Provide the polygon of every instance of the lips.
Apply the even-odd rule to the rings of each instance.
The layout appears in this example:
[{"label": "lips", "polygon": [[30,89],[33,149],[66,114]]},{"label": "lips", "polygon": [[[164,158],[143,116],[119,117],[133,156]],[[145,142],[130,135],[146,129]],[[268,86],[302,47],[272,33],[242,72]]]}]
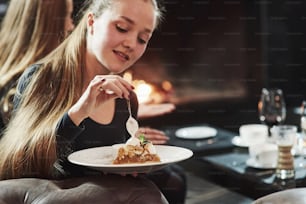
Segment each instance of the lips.
[{"label": "lips", "polygon": [[130,57],[126,54],[122,52],[114,50],[113,52],[122,59],[126,61],[128,61]]}]

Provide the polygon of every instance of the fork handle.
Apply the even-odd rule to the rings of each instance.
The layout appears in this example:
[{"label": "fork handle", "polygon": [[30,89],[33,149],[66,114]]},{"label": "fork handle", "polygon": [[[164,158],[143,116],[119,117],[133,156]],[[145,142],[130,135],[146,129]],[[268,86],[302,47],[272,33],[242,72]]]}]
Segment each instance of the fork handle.
[{"label": "fork handle", "polygon": [[130,100],[127,100],[128,111],[129,111],[130,116],[132,116],[131,109],[131,105]]}]

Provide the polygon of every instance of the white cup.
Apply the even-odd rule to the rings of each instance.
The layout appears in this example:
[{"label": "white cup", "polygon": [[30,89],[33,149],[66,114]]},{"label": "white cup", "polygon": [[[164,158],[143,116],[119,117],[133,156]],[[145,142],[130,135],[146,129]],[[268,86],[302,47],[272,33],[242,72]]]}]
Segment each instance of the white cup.
[{"label": "white cup", "polygon": [[276,166],[277,162],[277,160],[278,156],[277,151],[271,150],[269,151],[265,151],[258,154],[256,158],[257,162],[263,166]]},{"label": "white cup", "polygon": [[260,124],[247,124],[240,126],[239,131],[241,142],[249,146],[249,145],[261,143],[267,142],[266,141],[268,137],[268,128],[266,125]]},{"label": "white cup", "polygon": [[278,153],[278,149],[276,144],[268,143],[259,143],[261,144],[257,144],[251,145],[249,147],[249,151],[250,157],[254,158],[259,164],[264,166],[268,165],[271,166],[275,166],[277,163]]}]

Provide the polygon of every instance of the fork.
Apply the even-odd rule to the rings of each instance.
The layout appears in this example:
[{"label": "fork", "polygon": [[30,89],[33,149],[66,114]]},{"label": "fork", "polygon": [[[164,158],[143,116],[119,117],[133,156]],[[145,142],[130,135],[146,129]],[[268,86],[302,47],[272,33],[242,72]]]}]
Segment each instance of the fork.
[{"label": "fork", "polygon": [[127,104],[129,113],[129,117],[127,121],[126,122],[126,128],[128,132],[132,137],[135,136],[136,133],[139,128],[139,125],[136,119],[132,116],[131,109],[131,105],[130,100],[127,100]]}]

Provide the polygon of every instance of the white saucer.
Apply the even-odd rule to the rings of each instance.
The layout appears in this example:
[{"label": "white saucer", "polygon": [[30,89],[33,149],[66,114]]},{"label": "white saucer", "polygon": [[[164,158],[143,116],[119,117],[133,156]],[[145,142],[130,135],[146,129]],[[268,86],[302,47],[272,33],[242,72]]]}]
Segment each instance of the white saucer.
[{"label": "white saucer", "polygon": [[178,129],[175,133],[176,137],[186,139],[202,139],[216,136],[217,134],[217,130],[213,128],[205,126],[191,126],[193,127],[189,127]]},{"label": "white saucer", "polygon": [[254,158],[253,157],[249,158],[246,162],[246,165],[253,168],[262,169],[272,169],[276,168],[276,164],[261,164]]},{"label": "white saucer", "polygon": [[236,136],[232,138],[232,144],[236,145],[235,146],[243,147],[247,147],[250,145],[248,144],[247,144],[241,140],[240,136]]}]

